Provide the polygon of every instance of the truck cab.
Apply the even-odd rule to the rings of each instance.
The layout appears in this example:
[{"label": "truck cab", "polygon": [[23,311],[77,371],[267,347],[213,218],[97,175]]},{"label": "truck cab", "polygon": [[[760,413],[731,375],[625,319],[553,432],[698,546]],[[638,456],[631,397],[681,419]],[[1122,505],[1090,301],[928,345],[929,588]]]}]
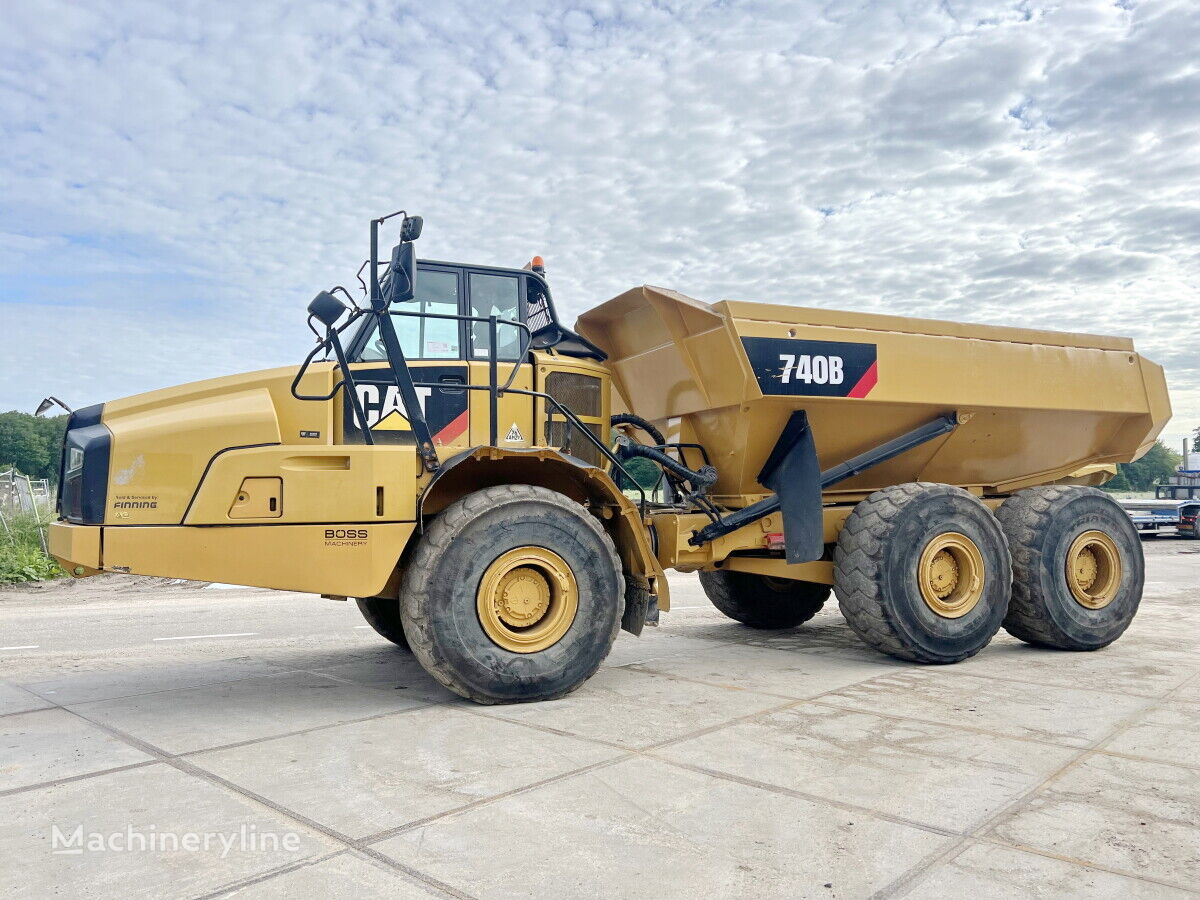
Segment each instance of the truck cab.
[{"label": "truck cab", "polygon": [[[395,304],[397,337],[415,382],[435,446],[443,455],[490,442],[490,426],[486,392],[490,377],[488,317],[497,317],[497,377],[513,378],[512,387],[526,391],[543,391],[565,402],[602,439],[607,418],[607,391],[601,391],[603,352],[559,324],[540,258],[536,259],[523,269],[420,260],[413,299]],[[355,320],[341,337],[354,372],[356,393],[376,443],[408,443],[413,438],[388,361],[387,348],[375,320],[365,317]],[[506,393],[498,402],[497,440],[504,447],[554,446],[597,464],[601,461],[595,446],[564,428],[562,420],[529,395]],[[365,442],[351,404],[341,403],[341,441],[352,444]]]}]

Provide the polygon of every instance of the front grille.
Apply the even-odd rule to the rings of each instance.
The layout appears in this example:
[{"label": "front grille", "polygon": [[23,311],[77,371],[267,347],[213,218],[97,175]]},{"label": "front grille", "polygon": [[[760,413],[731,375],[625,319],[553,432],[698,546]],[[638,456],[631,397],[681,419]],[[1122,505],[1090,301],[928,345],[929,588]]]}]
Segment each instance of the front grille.
[{"label": "front grille", "polygon": [[[604,458],[597,446],[568,422],[560,420],[547,422],[547,445],[561,449],[565,453],[578,458],[592,465],[601,466]],[[586,428],[603,443],[604,437],[602,426],[598,424],[587,423]]]},{"label": "front grille", "polygon": [[569,372],[556,371],[546,377],[546,393],[578,416],[585,417],[599,417],[602,411],[601,400],[601,378]]}]

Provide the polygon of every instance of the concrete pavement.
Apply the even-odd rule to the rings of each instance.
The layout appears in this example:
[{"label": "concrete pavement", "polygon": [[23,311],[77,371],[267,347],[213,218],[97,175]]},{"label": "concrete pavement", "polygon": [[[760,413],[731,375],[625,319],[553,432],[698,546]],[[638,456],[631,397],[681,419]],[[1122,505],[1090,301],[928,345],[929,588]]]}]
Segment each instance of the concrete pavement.
[{"label": "concrete pavement", "polygon": [[1147,589],[1141,612],[1127,635],[1105,652],[1075,654],[1034,650],[1002,634],[978,657],[953,667],[927,668],[898,663],[860,646],[831,603],[812,623],[788,632],[754,632],[724,618],[708,604],[692,576],[673,578],[676,608],[639,640],[622,634],[606,666],[576,694],[552,703],[484,708],[451,697],[402,652],[364,627],[355,607],[305,595],[125,582],[0,593],[0,890],[3,896],[446,896],[916,896],[1189,896],[1200,879],[1200,544],[1164,540],[1147,542]]}]

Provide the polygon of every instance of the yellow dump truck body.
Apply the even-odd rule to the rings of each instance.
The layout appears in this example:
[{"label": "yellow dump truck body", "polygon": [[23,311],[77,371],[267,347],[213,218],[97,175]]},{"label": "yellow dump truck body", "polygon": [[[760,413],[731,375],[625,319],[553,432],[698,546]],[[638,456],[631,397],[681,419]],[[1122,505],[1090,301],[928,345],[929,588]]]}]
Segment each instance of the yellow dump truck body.
[{"label": "yellow dump truck body", "polygon": [[643,286],[630,290],[582,315],[577,330],[608,352],[614,387],[628,408],[662,427],[670,441],[702,443],[721,475],[713,495],[735,507],[765,495],[756,478],[792,412],[806,410],[822,468],[833,466],[939,415],[957,413],[961,424],[949,434],[837,485],[829,495],[852,497],[894,484],[916,481],[947,482],[991,496],[1067,478],[1083,467],[1134,460],[1147,450],[1171,416],[1162,368],[1138,355],[1129,339],[723,300],[711,305],[662,288]]}]

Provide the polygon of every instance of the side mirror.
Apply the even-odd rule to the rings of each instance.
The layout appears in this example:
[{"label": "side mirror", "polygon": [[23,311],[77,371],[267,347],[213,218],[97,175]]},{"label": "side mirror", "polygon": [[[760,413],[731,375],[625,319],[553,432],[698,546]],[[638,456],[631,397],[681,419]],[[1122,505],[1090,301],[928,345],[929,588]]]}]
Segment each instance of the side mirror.
[{"label": "side mirror", "polygon": [[406,217],[401,230],[401,242],[407,242],[414,241],[420,237],[423,229],[423,218],[419,216]]},{"label": "side mirror", "polygon": [[328,328],[332,328],[347,310],[346,305],[340,300],[328,291],[320,291],[309,304],[307,310],[310,316],[316,319]]},{"label": "side mirror", "polygon": [[39,404],[34,414],[35,418],[41,416],[56,405],[60,407],[68,413],[73,412],[72,408],[56,397],[51,395],[43,399]]},{"label": "side mirror", "polygon": [[414,248],[412,242],[403,241],[394,248],[390,268],[391,273],[389,295],[386,299],[390,303],[399,303],[412,300],[415,295],[416,261]]}]

